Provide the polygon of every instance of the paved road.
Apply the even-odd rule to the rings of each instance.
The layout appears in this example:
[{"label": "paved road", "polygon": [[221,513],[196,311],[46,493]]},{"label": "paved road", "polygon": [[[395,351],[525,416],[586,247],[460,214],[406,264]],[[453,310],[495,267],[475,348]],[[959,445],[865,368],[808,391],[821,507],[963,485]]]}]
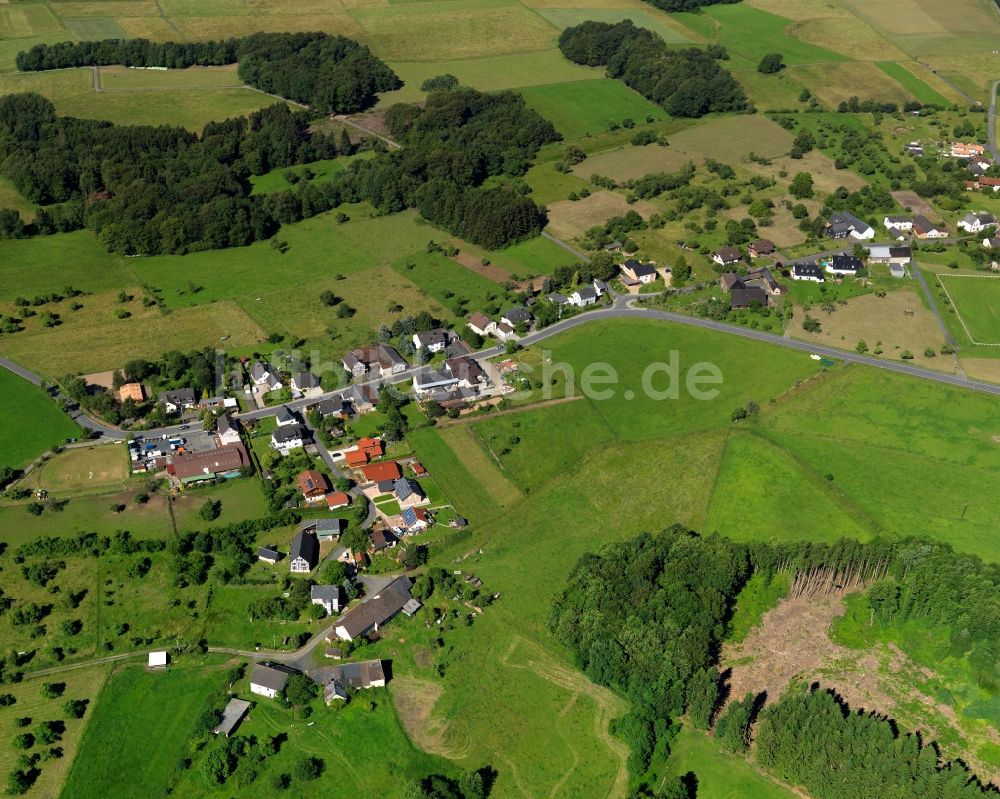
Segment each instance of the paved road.
[{"label": "paved road", "polygon": [[[936,382],[946,383],[964,389],[1000,396],[1000,386],[959,376],[945,374],[902,362],[892,361],[808,343],[723,322],[684,315],[668,311],[636,306],[636,297],[619,297],[611,307],[592,310],[558,322],[540,331],[529,334],[521,339],[522,347],[536,344],[570,329],[593,322],[621,318],[646,318],[705,329],[810,353],[815,353],[851,363],[857,363]],[[305,407],[326,399],[342,397],[348,386],[316,397],[304,398],[285,403],[291,410],[302,411]],[[409,381],[425,367],[414,367],[385,379],[375,379],[354,385],[379,385],[383,383],[397,384]],[[78,421],[110,438],[119,439],[125,438],[125,432],[102,424],[86,417],[80,417]],[[41,378],[6,360],[0,358],[0,365],[34,382],[40,382]],[[236,415],[240,420],[247,421],[273,415],[275,408],[265,408]],[[502,353],[503,344],[472,353],[471,357],[479,359],[494,357]],[[167,428],[147,431],[142,435],[151,438],[165,434],[170,435],[183,432],[180,424]]]},{"label": "paved road", "polygon": [[[997,128],[997,92],[1000,85],[1000,81],[996,81],[993,85],[991,91],[991,102],[988,114],[988,145],[995,162],[1000,162],[1000,149],[998,149],[996,132]],[[998,13],[1000,13],[1000,7],[997,7]]]}]

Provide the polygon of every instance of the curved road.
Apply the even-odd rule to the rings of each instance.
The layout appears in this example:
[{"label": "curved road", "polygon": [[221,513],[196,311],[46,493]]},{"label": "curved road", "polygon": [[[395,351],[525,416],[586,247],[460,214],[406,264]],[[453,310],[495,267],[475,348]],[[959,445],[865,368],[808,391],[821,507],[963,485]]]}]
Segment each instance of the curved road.
[{"label": "curved road", "polygon": [[[643,318],[700,328],[813,354],[817,354],[849,363],[855,363],[1000,397],[1000,386],[957,375],[934,371],[899,361],[892,361],[793,339],[724,322],[689,316],[665,310],[641,307],[634,297],[619,297],[612,306],[582,313],[525,336],[519,341],[523,347],[536,344],[572,328],[598,321],[626,318]],[[78,413],[74,418],[85,427],[99,432],[107,438],[120,440],[126,438],[127,432],[109,426]],[[346,387],[314,397],[293,400],[285,405],[295,412],[325,399],[340,398],[352,386]],[[408,382],[426,367],[412,367],[385,380],[376,379],[354,384],[375,386]],[[42,382],[40,377],[6,359],[0,359],[0,365],[37,385]],[[275,408],[263,408],[235,415],[241,420],[248,421],[274,415]],[[471,357],[478,359],[495,357],[503,352],[503,344],[472,353]],[[143,432],[149,437],[182,432],[179,425]]]}]

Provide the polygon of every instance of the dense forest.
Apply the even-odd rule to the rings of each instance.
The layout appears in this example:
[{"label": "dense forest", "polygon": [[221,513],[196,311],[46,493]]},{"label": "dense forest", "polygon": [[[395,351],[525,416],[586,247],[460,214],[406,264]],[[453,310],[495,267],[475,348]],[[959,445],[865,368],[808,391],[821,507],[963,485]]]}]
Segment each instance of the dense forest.
[{"label": "dense forest", "polygon": [[354,113],[372,105],[377,93],[399,88],[402,84],[398,76],[366,47],[348,38],[321,33],[257,33],[246,37],[197,43],[153,42],[143,39],[67,42],[49,45],[41,44],[17,54],[16,63],[20,71],[37,71],[71,67],[117,65],[148,67],[184,68],[196,65],[213,66],[238,63],[240,79],[260,90],[305,104],[322,113]]},{"label": "dense forest", "polygon": [[[752,574],[785,571],[805,575],[815,584],[872,583],[866,597],[876,619],[919,618],[951,630],[951,656],[964,657],[995,685],[1000,614],[1000,567],[953,551],[948,545],[921,539],[857,541],[843,540],[834,545],[739,543],[717,536],[701,537],[677,525],[657,535],[644,534],[629,542],[613,544],[579,559],[548,618],[550,631],[573,652],[578,666],[594,681],[628,696],[633,708],[614,727],[631,748],[630,768],[637,776],[645,771],[658,744],[669,745],[673,721],[685,711],[695,728],[711,728],[724,696],[717,665],[718,651],[736,598]],[[980,790],[960,765],[940,766],[888,723],[828,710],[810,722],[808,708],[821,708],[827,701],[820,692],[801,706],[791,697],[764,711],[760,736],[770,723],[774,755],[764,764],[822,799],[865,795],[924,796],[925,777],[902,780],[899,775],[913,756],[926,776],[928,761],[936,766],[929,780],[940,787],[968,784]],[[820,759],[837,756],[837,745],[806,755],[800,750],[819,738],[836,742],[853,736],[867,741],[869,756],[851,755],[852,789],[831,781],[830,793],[815,787],[821,776],[838,767]],[[745,753],[759,702],[752,695],[733,703],[716,725],[716,736],[733,751]],[[782,714],[802,715],[800,732],[789,737]],[[894,791],[856,791],[857,784],[892,785]],[[966,796],[978,793],[926,792],[930,796]],[[826,725],[832,730],[830,737],[811,730]]]},{"label": "dense forest", "polygon": [[724,48],[714,46],[704,49],[690,48],[678,50],[668,48],[661,37],[646,29],[636,27],[629,19],[615,24],[590,21],[565,29],[559,39],[559,48],[570,61],[589,66],[605,66],[607,75],[621,80],[631,88],[662,107],[676,117],[699,117],[712,112],[738,111],[748,108],[747,98],[739,84],[718,61],[726,56]]},{"label": "dense forest", "polygon": [[696,11],[703,6],[718,4],[729,4],[739,2],[739,0],[645,0],[659,9],[670,12],[675,12]]},{"label": "dense forest", "polygon": [[15,213],[0,217],[0,238],[91,227],[107,250],[125,255],[187,252],[244,245],[271,237],[281,224],[292,223],[349,202],[368,201],[385,214],[416,206],[426,218],[475,243],[496,249],[540,231],[545,216],[531,199],[512,189],[480,186],[490,176],[524,174],[541,145],[559,138],[553,127],[513,93],[485,94],[468,88],[430,94],[425,107],[395,106],[386,114],[391,131],[406,147],[355,164],[321,187],[305,182],[294,190],[253,196],[249,176],[354,151],[350,139],[309,131],[310,116],[279,104],[240,118],[208,124],[200,136],[177,127],[117,126],[107,122],[58,117],[51,102],[35,93],[0,96],[0,170],[27,199],[42,206],[32,227],[25,226]]}]

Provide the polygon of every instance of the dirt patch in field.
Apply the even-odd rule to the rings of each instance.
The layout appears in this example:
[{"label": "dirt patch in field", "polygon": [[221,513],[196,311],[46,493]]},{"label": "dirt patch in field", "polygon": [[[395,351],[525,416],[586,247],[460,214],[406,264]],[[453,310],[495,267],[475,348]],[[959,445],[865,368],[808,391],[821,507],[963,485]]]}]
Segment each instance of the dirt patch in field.
[{"label": "dirt patch in field", "polygon": [[890,194],[899,204],[914,214],[924,215],[933,220],[937,215],[933,208],[922,198],[912,191],[895,191]]},{"label": "dirt patch in field", "polygon": [[548,206],[549,223],[548,228],[557,237],[569,239],[582,235],[591,228],[604,223],[613,216],[622,216],[630,210],[635,210],[646,220],[655,212],[655,207],[649,203],[640,201],[629,205],[623,195],[610,191],[597,191],[585,198],[577,201],[566,200],[553,203]]},{"label": "dirt patch in field", "polygon": [[464,252],[460,252],[452,259],[462,266],[496,283],[501,284],[511,280],[511,275],[501,268],[491,263],[484,265],[481,258],[471,253]]},{"label": "dirt patch in field", "polygon": [[[957,746],[947,746],[944,757],[964,759],[980,778],[996,782],[1000,774],[997,768],[974,757],[977,746],[969,744],[970,718],[959,718],[955,710],[922,690],[922,685],[937,678],[935,671],[915,663],[893,644],[881,645],[863,651],[847,649],[829,638],[830,624],[844,613],[844,596],[840,592],[826,596],[803,596],[783,601],[763,616],[761,624],[752,630],[741,644],[723,646],[722,663],[730,668],[730,697],[737,700],[749,693],[767,692],[767,704],[777,701],[793,681],[798,684],[818,682],[823,689],[831,689],[855,710],[862,709],[893,717],[905,730],[916,729],[924,733],[925,740],[938,740],[942,729],[948,728],[963,742]],[[976,737],[1000,744],[1000,733],[985,723],[974,724]]]},{"label": "dirt patch in field", "polygon": [[430,753],[454,759],[463,757],[466,752],[447,745],[445,739],[450,722],[433,716],[434,707],[444,690],[439,682],[400,675],[392,680],[391,691],[399,718],[408,736],[420,748]]}]

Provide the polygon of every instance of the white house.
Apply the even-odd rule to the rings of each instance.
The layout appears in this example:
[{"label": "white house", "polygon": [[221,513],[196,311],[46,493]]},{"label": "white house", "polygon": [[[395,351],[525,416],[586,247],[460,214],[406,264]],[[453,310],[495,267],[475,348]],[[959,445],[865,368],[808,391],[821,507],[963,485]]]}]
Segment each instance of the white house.
[{"label": "white house", "polygon": [[884,227],[891,232],[908,232],[912,231],[913,225],[913,218],[906,216],[886,216],[883,221]]},{"label": "white house", "polygon": [[655,264],[651,263],[641,263],[633,259],[629,259],[621,266],[622,280],[625,285],[648,284],[656,281],[657,273]]},{"label": "white house", "polygon": [[596,291],[593,287],[586,286],[576,290],[567,297],[567,303],[577,307],[583,307],[596,304],[598,296]]},{"label": "white house", "polygon": [[224,446],[232,444],[238,444],[241,440],[237,422],[228,414],[222,414],[217,421],[217,436],[221,445]]},{"label": "white house", "polygon": [[339,612],[341,607],[340,598],[340,585],[313,585],[311,588],[311,603],[323,607],[328,616]]},{"label": "white house", "polygon": [[982,242],[982,246],[987,249],[1000,249],[1000,236],[985,237]]},{"label": "white house", "polygon": [[250,678],[250,689],[252,693],[273,699],[278,697],[283,692],[289,676],[287,672],[261,664],[256,664],[252,670]]},{"label": "white house", "polygon": [[289,558],[290,573],[308,573],[315,568],[319,560],[319,543],[315,533],[301,529],[292,540]]},{"label": "white house", "polygon": [[841,255],[834,255],[826,267],[826,271],[831,274],[843,276],[845,275],[856,276],[863,268],[863,263],[857,258],[852,255],[843,254]]},{"label": "white house", "polygon": [[821,283],[825,280],[822,271],[819,266],[814,263],[796,264],[792,267],[790,274],[793,280],[809,281]]},{"label": "white house", "polygon": [[292,376],[291,383],[292,390],[305,397],[312,397],[323,393],[319,377],[310,372],[302,372]]},{"label": "white house", "polygon": [[724,266],[735,264],[741,261],[742,257],[741,251],[737,247],[728,246],[720,249],[714,253],[712,258],[714,263]]},{"label": "white house", "polygon": [[292,450],[304,447],[304,443],[307,435],[304,429],[301,425],[296,424],[288,426],[280,427],[271,433],[271,447],[276,450],[284,456],[287,456]]},{"label": "white house", "polygon": [[852,238],[860,240],[871,240],[875,234],[874,229],[864,221],[847,212],[841,212],[831,215],[826,232],[827,236],[835,239]]},{"label": "white house", "polygon": [[257,392],[266,392],[278,390],[282,388],[283,384],[276,370],[274,370],[268,365],[261,361],[256,361],[251,369],[251,377]]},{"label": "white house", "polygon": [[431,330],[418,332],[413,334],[412,339],[414,346],[418,349],[422,348],[431,353],[435,353],[443,351],[446,347],[448,343],[448,332],[440,328],[436,328]]},{"label": "white house", "polygon": [[276,423],[279,428],[298,424],[298,418],[289,410],[287,406],[282,405],[276,409],[275,414]]},{"label": "white house", "polygon": [[195,408],[196,400],[194,391],[190,388],[183,388],[162,392],[159,397],[159,401],[164,407],[165,412],[170,414]]},{"label": "white house", "polygon": [[530,325],[534,319],[533,315],[525,309],[520,307],[514,307],[504,312],[500,319],[502,323],[514,328],[519,324]]},{"label": "white house", "polygon": [[483,337],[495,334],[497,326],[495,322],[481,313],[475,313],[468,319],[467,326],[475,333]]},{"label": "white house", "polygon": [[979,233],[991,228],[997,227],[997,220],[993,214],[980,212],[970,212],[960,219],[958,223],[958,227],[969,233]]}]

